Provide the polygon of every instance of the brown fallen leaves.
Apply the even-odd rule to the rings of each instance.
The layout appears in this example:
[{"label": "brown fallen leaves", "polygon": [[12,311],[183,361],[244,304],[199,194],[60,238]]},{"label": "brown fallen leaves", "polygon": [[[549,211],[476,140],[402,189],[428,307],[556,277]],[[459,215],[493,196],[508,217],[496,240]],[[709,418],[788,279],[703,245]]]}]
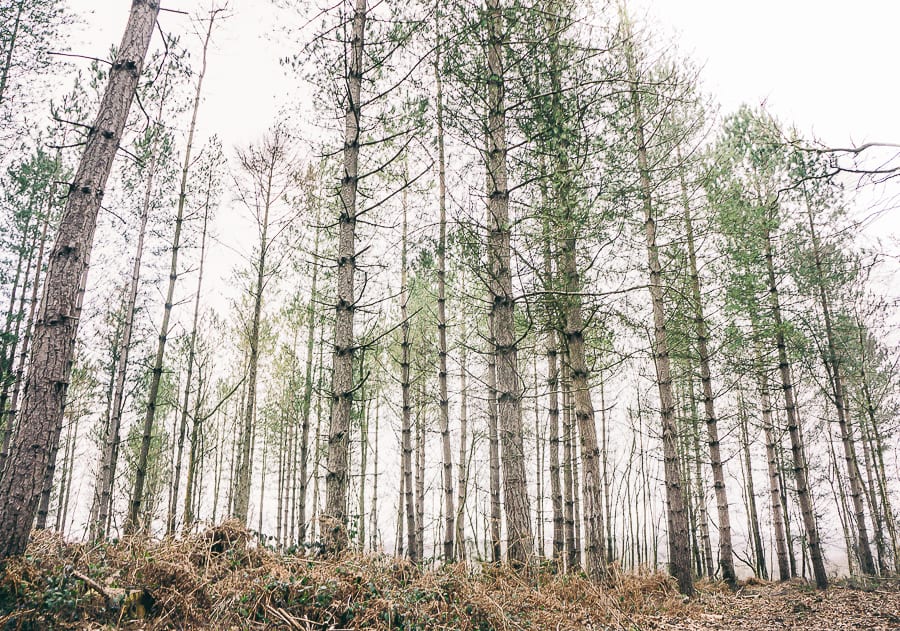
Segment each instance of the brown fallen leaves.
[{"label": "brown fallen leaves", "polygon": [[[802,583],[779,584],[753,582],[732,594],[719,583],[699,582],[697,598],[686,602],[675,590],[673,581],[663,574],[619,575],[602,587],[581,577],[557,575],[546,569],[524,576],[504,568],[460,564],[425,570],[390,557],[353,555],[332,561],[279,553],[258,545],[250,534],[233,522],[218,527],[183,539],[154,542],[132,539],[112,544],[93,545],[66,543],[50,533],[36,533],[25,557],[12,560],[0,572],[0,629],[291,629],[300,630],[379,629],[488,631],[545,630],[737,629],[743,631],[783,629],[835,630],[846,629],[900,629],[900,592],[895,581],[839,586],[818,593]],[[150,595],[146,618],[128,619],[145,610],[112,596],[137,593]]]}]

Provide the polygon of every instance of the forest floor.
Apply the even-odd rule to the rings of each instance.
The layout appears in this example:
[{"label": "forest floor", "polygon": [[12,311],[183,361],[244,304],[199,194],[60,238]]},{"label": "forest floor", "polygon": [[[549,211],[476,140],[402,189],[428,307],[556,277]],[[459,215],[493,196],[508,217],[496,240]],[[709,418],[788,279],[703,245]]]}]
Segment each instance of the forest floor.
[{"label": "forest floor", "polygon": [[187,629],[248,630],[255,629],[332,630],[347,629],[464,630],[608,630],[737,629],[743,631],[786,629],[826,631],[900,629],[900,586],[897,581],[843,582],[821,593],[801,582],[781,583],[749,582],[733,593],[718,583],[700,581],[697,597],[689,600],[680,596],[665,574],[624,575],[601,587],[581,577],[560,576],[546,570],[523,577],[508,569],[459,564],[426,571],[394,558],[356,555],[333,561],[277,553],[256,544],[250,534],[234,524],[228,524],[182,539],[147,543],[136,539],[101,545],[66,543],[51,533],[36,533],[25,556],[8,562],[0,572],[0,629]]}]

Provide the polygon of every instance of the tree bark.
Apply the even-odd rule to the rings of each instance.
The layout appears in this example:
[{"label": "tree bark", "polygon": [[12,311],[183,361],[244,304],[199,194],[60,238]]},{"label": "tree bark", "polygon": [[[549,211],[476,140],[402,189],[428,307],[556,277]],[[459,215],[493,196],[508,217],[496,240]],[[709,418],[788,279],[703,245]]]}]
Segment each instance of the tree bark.
[{"label": "tree bark", "polygon": [[669,546],[669,571],[677,580],[679,591],[686,595],[693,595],[694,591],[691,573],[691,558],[688,527],[688,517],[684,501],[680,470],[677,451],[677,432],[674,415],[674,402],[667,336],[661,267],[657,242],[647,148],[644,136],[644,120],[639,96],[637,71],[633,53],[629,45],[626,50],[631,86],[631,100],[640,182],[641,199],[643,207],[649,274],[649,291],[652,305],[654,330],[653,351],[659,394],[666,491]]},{"label": "tree bark", "polygon": [[820,241],[816,229],[811,205],[807,196],[807,215],[813,247],[813,254],[820,305],[824,320],[827,350],[827,356],[825,362],[831,388],[831,399],[836,409],[854,513],[860,568],[865,575],[876,575],[876,570],[866,524],[862,483],[853,441],[851,421],[845,406],[840,360],[835,341],[831,313],[831,306],[826,285],[826,273],[823,266]]},{"label": "tree bark", "polygon": [[436,86],[436,111],[438,158],[439,209],[439,239],[437,247],[437,316],[438,336],[439,428],[441,434],[444,505],[444,523],[443,557],[448,563],[454,559],[455,512],[454,508],[452,460],[449,424],[449,404],[447,378],[446,256],[447,244],[446,195],[445,160],[443,113],[443,84],[440,66],[441,58],[441,37],[439,26],[440,2],[436,6],[436,23],[437,41],[435,50],[434,71]]},{"label": "tree bark", "polygon": [[173,237],[168,288],[151,379],[146,412],[143,427],[143,433],[125,531],[133,532],[137,527],[143,496],[148,455],[154,426],[159,388],[163,370],[163,363],[176,284],[178,276],[178,258],[180,251],[181,235],[188,192],[188,176],[190,168],[193,142],[200,103],[202,86],[206,70],[206,57],[204,53],[201,71],[198,75],[193,102],[191,118],[182,166],[174,233]]},{"label": "tree bark", "polygon": [[800,421],[794,397],[794,392],[786,345],[772,251],[771,236],[767,230],[764,253],[768,274],[769,300],[775,327],[774,338],[778,353],[779,371],[788,421],[788,432],[790,437],[795,483],[816,583],[819,589],[827,589],[828,581],[821,549],[808,481],[808,471],[801,433]]},{"label": "tree bark", "polygon": [[326,484],[326,506],[320,518],[323,542],[327,552],[342,552],[348,544],[346,506],[348,495],[348,474],[350,418],[354,395],[353,377],[355,291],[357,198],[361,108],[360,96],[363,72],[364,38],[367,6],[365,0],[356,0],[352,21],[352,28],[346,82],[348,92],[343,153],[344,162],[340,190],[339,238],[337,262],[337,300],[335,308],[334,345],[331,395],[332,399],[328,444]]},{"label": "tree bark", "polygon": [[[737,579],[734,566],[729,507],[720,447],[710,365],[710,355],[708,346],[709,332],[703,309],[703,301],[699,276],[690,203],[682,165],[679,171],[689,267],[688,271],[690,284],[702,390],[704,415],[706,424],[710,463],[713,475],[719,525],[719,566],[722,572],[722,577],[732,589],[737,588]],[[682,162],[680,146],[677,150],[679,163]]]},{"label": "tree bark", "polygon": [[460,387],[460,405],[459,412],[460,432],[458,458],[458,479],[455,532],[456,546],[456,560],[465,562],[467,555],[465,544],[465,508],[467,497],[468,470],[467,463],[468,424],[467,342],[465,322],[461,330],[460,365],[459,381]]},{"label": "tree bark", "polygon": [[[307,543],[306,500],[308,484],[309,437],[310,431],[310,414],[312,405],[313,383],[313,359],[316,325],[316,308],[319,262],[320,230],[317,229],[314,239],[314,250],[310,294],[306,311],[308,332],[306,350],[306,359],[302,408],[301,413],[301,430],[299,486],[298,492],[299,498],[298,516],[299,528],[299,539],[301,544]],[[316,226],[320,223],[319,211],[317,207],[316,220]]]},{"label": "tree bark", "polygon": [[485,152],[489,222],[488,251],[489,286],[493,324],[493,351],[496,358],[498,419],[507,531],[507,558],[512,565],[526,565],[532,555],[533,547],[525,464],[521,404],[521,386],[517,363],[517,333],[515,329],[515,302],[512,289],[511,238],[507,166],[506,113],[503,59],[505,42],[503,10],[499,0],[487,0],[486,47],[488,75],[487,98],[487,146]]},{"label": "tree bark", "polygon": [[104,189],[115,157],[159,11],[159,4],[151,0],[133,0],[128,23],[115,61],[112,65],[97,119],[89,131],[84,153],[70,191],[51,256],[42,303],[37,319],[20,425],[10,449],[8,472],[0,483],[0,559],[22,553],[26,546],[44,475],[58,448],[66,391],[70,375],[79,315],[79,297],[82,278],[86,277],[97,217]]}]

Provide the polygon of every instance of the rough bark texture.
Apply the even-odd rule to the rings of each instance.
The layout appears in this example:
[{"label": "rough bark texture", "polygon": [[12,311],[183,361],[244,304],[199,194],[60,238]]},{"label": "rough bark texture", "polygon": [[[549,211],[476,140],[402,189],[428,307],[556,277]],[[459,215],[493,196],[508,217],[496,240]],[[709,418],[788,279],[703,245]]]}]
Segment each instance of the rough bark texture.
[{"label": "rough bark texture", "polygon": [[770,500],[777,560],[780,580],[785,581],[791,579],[791,568],[788,553],[783,515],[781,482],[779,472],[778,455],[776,449],[775,434],[770,393],[768,385],[768,380],[759,367],[757,371],[761,406],[761,411],[767,457]]},{"label": "rough bark texture", "polygon": [[70,191],[50,260],[44,293],[36,324],[30,364],[19,427],[11,443],[8,471],[0,483],[0,559],[23,552],[27,543],[44,475],[58,447],[67,387],[71,371],[78,320],[78,298],[82,279],[87,273],[97,217],[106,183],[115,157],[159,11],[159,4],[151,0],[133,0],[129,19],[116,59],[110,68],[109,77],[97,118],[88,133],[85,149]]},{"label": "rough bark texture", "polygon": [[446,189],[443,111],[443,89],[440,65],[441,40],[439,30],[436,48],[434,70],[436,85],[436,100],[439,200],[439,240],[437,248],[437,315],[438,337],[439,425],[441,437],[444,504],[444,527],[443,556],[446,561],[452,561],[454,557],[455,516],[453,490],[453,478],[449,420],[449,404],[447,378],[447,354],[446,277],[447,224],[446,215]]},{"label": "rough bark texture", "polygon": [[348,474],[350,418],[354,395],[353,376],[355,291],[358,164],[360,143],[361,93],[365,25],[367,8],[366,0],[356,0],[353,16],[346,81],[347,89],[347,103],[343,155],[343,173],[341,181],[336,294],[333,365],[331,392],[332,398],[328,445],[326,484],[326,504],[320,518],[323,541],[327,552],[343,551],[348,545],[347,522]]},{"label": "rough bark texture", "polygon": [[692,217],[683,168],[680,171],[680,179],[688,255],[690,285],[702,391],[704,416],[706,425],[709,454],[713,477],[719,524],[719,567],[722,573],[722,577],[731,588],[735,588],[737,584],[731,534],[730,515],[718,431],[718,420],[716,415],[710,364],[710,354],[708,346],[709,336],[708,328],[703,309],[703,300],[698,269]]},{"label": "rough bark texture", "polygon": [[801,432],[800,420],[795,400],[790,365],[788,358],[772,250],[771,235],[767,233],[764,253],[768,274],[769,300],[775,327],[774,336],[778,354],[779,370],[787,417],[792,456],[795,484],[816,584],[819,589],[826,589],[828,583],[808,481],[808,471]]},{"label": "rough bark texture", "polygon": [[411,560],[416,561],[418,552],[415,501],[413,479],[412,414],[411,395],[410,356],[410,327],[408,311],[409,294],[408,289],[407,232],[407,196],[405,188],[402,195],[403,203],[403,211],[401,251],[401,347],[400,376],[402,409],[401,410],[402,471],[406,521],[407,545],[407,553]]},{"label": "rough bark texture", "polygon": [[485,152],[489,219],[488,253],[489,287],[493,320],[493,340],[496,359],[498,418],[507,531],[507,557],[512,564],[527,564],[533,549],[526,476],[521,409],[521,386],[517,363],[517,336],[514,317],[515,305],[512,288],[511,251],[511,236],[507,174],[507,151],[503,56],[505,40],[503,11],[499,0],[487,0],[487,147]]},{"label": "rough bark texture", "polygon": [[461,338],[463,342],[460,349],[460,371],[459,375],[460,395],[459,421],[460,425],[460,432],[458,458],[458,479],[456,515],[456,554],[457,560],[464,561],[466,557],[465,536],[465,507],[467,495],[467,482],[468,474],[467,459],[468,437],[468,396],[466,330],[463,323]]},{"label": "rough bark texture", "polygon": [[[299,488],[297,492],[299,497],[298,511],[299,541],[301,545],[307,543],[307,529],[306,514],[307,510],[306,499],[308,484],[309,436],[310,432],[310,418],[313,390],[313,359],[316,325],[316,308],[319,262],[320,231],[317,229],[314,244],[313,268],[311,278],[311,286],[309,300],[307,306],[307,322],[308,332],[306,350],[306,359],[301,417],[301,428],[299,474]],[[319,225],[319,216],[317,211],[316,225]]]},{"label": "rough bark texture", "polygon": [[862,572],[869,575],[876,575],[876,570],[869,539],[864,507],[863,487],[853,440],[851,421],[845,406],[841,363],[834,337],[830,300],[826,286],[827,278],[822,259],[821,246],[816,228],[811,206],[807,202],[807,214],[813,248],[813,258],[816,271],[818,292],[825,328],[827,350],[826,369],[829,374],[832,398],[837,414],[847,473],[850,485],[851,499],[853,506],[857,538],[857,552]]},{"label": "rough bark texture", "polygon": [[691,572],[691,554],[687,511],[685,507],[677,448],[677,433],[674,414],[674,402],[666,326],[666,320],[659,249],[656,240],[656,223],[651,195],[652,191],[644,131],[644,122],[637,82],[637,73],[631,49],[627,51],[631,83],[631,99],[634,129],[639,169],[649,272],[649,291],[652,305],[654,329],[653,350],[659,394],[666,491],[670,573],[676,578],[680,591],[688,596],[694,593]]},{"label": "rough bark texture", "polygon": [[[491,561],[496,564],[501,561],[501,519],[500,460],[499,449],[498,418],[496,356],[490,348],[487,352],[487,369],[486,373],[488,434],[489,444],[489,482],[490,504],[490,539]],[[493,337],[493,316],[489,316],[489,335]]]}]

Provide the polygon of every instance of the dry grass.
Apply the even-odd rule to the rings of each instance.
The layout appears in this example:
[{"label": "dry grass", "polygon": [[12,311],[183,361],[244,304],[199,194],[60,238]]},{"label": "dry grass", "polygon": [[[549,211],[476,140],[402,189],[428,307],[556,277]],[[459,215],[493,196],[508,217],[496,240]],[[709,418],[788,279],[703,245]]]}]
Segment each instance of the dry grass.
[{"label": "dry grass", "polygon": [[[110,628],[151,629],[340,629],[529,630],[559,629],[732,628],[704,624],[721,620],[736,596],[716,583],[700,582],[700,598],[685,602],[665,574],[617,575],[604,587],[578,576],[561,576],[544,569],[523,576],[507,568],[458,564],[425,571],[407,562],[383,556],[348,556],[335,560],[312,559],[277,553],[260,546],[238,524],[228,522],[216,528],[184,539],[150,542],[134,539],[103,545],[68,544],[50,533],[36,533],[25,557],[10,561],[0,575],[0,629],[87,629]],[[135,594],[124,602],[137,601],[143,589],[152,602],[145,619],[127,620],[136,611],[121,605],[124,594]]]}]

